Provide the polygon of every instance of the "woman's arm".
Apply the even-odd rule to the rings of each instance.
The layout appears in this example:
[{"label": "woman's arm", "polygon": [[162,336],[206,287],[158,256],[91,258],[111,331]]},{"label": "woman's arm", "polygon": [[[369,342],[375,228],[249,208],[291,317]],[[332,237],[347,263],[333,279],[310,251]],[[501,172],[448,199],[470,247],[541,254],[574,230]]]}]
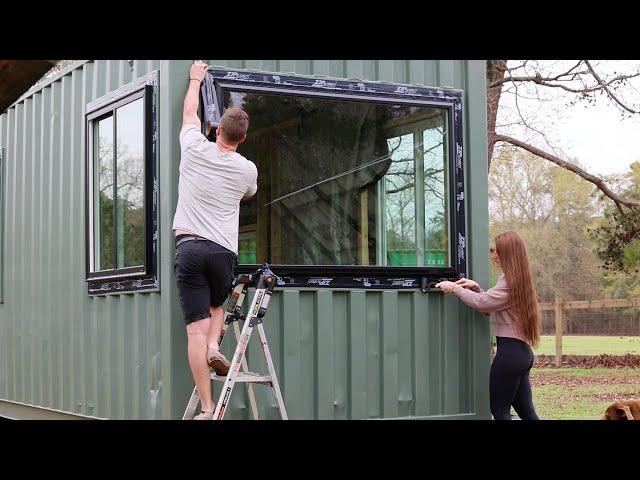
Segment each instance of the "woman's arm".
[{"label": "woman's arm", "polygon": [[494,287],[486,291],[480,293],[458,286],[452,291],[463,303],[484,313],[489,313],[505,309],[509,306],[509,295],[507,287]]},{"label": "woman's arm", "polygon": [[505,281],[499,281],[495,287],[483,292],[476,292],[452,282],[442,282],[435,286],[442,289],[446,293],[453,293],[465,304],[484,313],[489,313],[505,309],[509,307],[509,293]]}]

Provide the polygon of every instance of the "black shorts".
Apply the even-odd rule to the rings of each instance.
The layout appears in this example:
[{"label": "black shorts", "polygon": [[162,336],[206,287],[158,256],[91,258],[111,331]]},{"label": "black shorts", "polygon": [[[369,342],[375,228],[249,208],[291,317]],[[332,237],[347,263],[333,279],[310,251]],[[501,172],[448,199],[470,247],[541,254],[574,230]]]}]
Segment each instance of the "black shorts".
[{"label": "black shorts", "polygon": [[[186,324],[205,318],[210,317],[210,306],[217,307],[222,305],[231,290],[237,257],[233,252],[212,241],[200,238],[196,240],[185,241],[177,245],[174,262],[174,272],[179,297]],[[176,241],[182,237],[192,235],[178,235]]]}]

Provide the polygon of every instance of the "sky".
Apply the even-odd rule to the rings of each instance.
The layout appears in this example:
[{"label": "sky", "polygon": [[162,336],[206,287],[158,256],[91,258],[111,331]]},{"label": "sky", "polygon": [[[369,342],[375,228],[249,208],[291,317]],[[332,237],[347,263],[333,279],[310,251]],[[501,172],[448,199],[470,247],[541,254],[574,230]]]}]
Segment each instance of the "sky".
[{"label": "sky", "polygon": [[[569,106],[568,99],[576,98],[571,94],[562,90],[538,87],[544,100],[520,98],[524,96],[534,97],[533,90],[519,86],[519,101],[516,109],[513,94],[504,94],[501,100],[498,124],[511,122],[518,118],[521,114],[546,135],[551,145],[564,154],[561,158],[577,158],[586,170],[593,174],[602,175],[614,174],[627,172],[631,163],[640,160],[640,113],[630,118],[622,118],[620,111],[607,96],[598,96],[592,104],[581,101]],[[640,68],[640,61],[603,61],[590,61],[599,74],[629,73],[636,71]],[[618,91],[627,104],[636,110],[640,110],[640,77],[631,80],[629,86],[623,87]],[[561,72],[578,61],[539,61],[543,72]],[[513,130],[505,132],[523,140],[529,141],[534,138],[537,146],[549,151],[546,143],[537,143],[542,141],[540,134],[519,132],[517,127],[506,127]],[[523,61],[510,61],[509,66],[518,65]],[[520,70],[513,75],[525,75],[524,71]]]},{"label": "sky", "polygon": [[566,153],[579,159],[587,168],[589,172],[600,175],[605,175],[613,173],[622,173],[628,171],[630,164],[635,161],[640,161],[640,118],[621,120],[620,114],[612,108],[601,105],[587,109],[580,107],[572,108],[564,119],[558,126],[558,133],[566,142],[563,149]]}]

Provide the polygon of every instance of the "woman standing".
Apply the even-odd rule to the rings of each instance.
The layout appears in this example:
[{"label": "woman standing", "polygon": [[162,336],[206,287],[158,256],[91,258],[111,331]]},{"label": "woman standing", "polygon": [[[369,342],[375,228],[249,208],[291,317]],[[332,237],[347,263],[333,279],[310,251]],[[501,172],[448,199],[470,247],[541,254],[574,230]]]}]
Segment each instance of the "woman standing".
[{"label": "woman standing", "polygon": [[537,347],[540,336],[540,316],[536,293],[531,274],[525,243],[521,236],[515,231],[507,231],[495,237],[494,244],[490,249],[491,259],[502,272],[495,286],[484,292],[475,281],[464,278],[456,282],[444,281],[435,285],[446,293],[454,293],[465,304],[484,313],[490,313],[494,334],[497,339],[497,352],[490,369],[490,408],[495,420],[511,420],[510,407],[512,406],[522,420],[539,420],[533,404],[529,376],[530,370],[533,366],[534,356],[531,347]]}]

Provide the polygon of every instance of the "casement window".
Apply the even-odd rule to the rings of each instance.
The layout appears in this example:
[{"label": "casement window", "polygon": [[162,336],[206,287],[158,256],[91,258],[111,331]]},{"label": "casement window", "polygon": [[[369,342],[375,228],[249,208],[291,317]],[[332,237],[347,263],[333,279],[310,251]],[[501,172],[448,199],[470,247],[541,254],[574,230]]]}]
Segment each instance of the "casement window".
[{"label": "casement window", "polygon": [[246,72],[210,70],[203,85],[203,126],[213,110],[219,113],[232,106],[242,107],[251,118],[247,141],[239,146],[238,151],[256,164],[258,171],[258,191],[251,201],[240,206],[239,272],[250,270],[267,261],[283,279],[284,285],[380,288],[410,288],[430,286],[440,278],[456,278],[466,271],[466,261],[462,133],[462,92],[458,90],[411,87],[389,84],[342,81]]},{"label": "casement window", "polygon": [[87,160],[86,199],[87,280],[89,293],[96,294],[157,288],[157,239],[156,115],[157,72],[153,72],[88,104],[86,110],[86,156]]}]

